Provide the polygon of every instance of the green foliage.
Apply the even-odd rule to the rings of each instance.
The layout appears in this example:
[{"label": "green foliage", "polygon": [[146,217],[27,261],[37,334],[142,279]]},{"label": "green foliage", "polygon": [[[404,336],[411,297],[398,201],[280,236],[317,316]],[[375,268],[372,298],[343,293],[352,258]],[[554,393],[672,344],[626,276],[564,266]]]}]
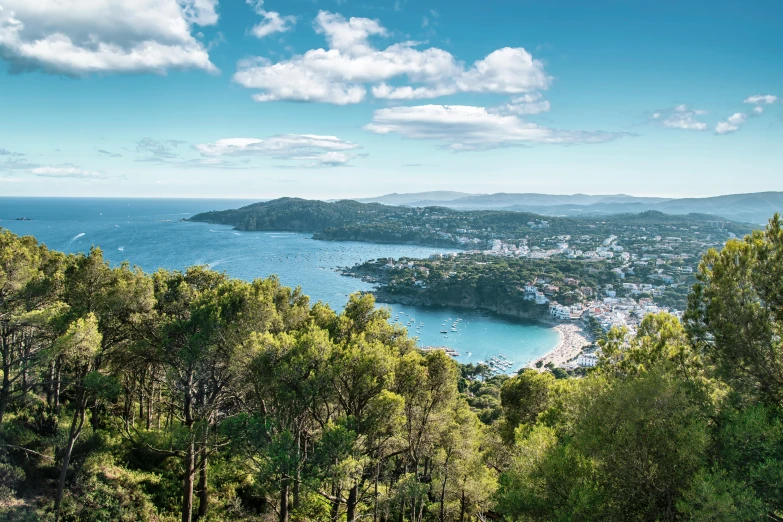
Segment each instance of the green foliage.
[{"label": "green foliage", "polygon": [[64,498],[61,519],[65,522],[154,522],[162,520],[151,498],[145,491],[146,487],[153,485],[161,479],[157,475],[129,470],[119,464],[109,453],[96,453],[88,458],[79,470],[68,496]]},{"label": "green foliage", "polygon": [[530,370],[525,370],[503,383],[501,390],[501,399],[503,407],[504,420],[500,429],[504,440],[509,444],[513,443],[515,437],[514,433],[520,425],[530,425],[535,423],[539,414],[547,409],[549,391],[554,379],[552,373]]},{"label": "green foliage", "polygon": [[716,522],[743,522],[760,521],[765,519],[766,510],[763,501],[756,497],[748,486],[740,481],[732,480],[724,470],[718,470],[714,472],[701,471],[694,476],[688,489],[684,491],[681,499],[677,503],[677,508],[685,520]]},{"label": "green foliage", "polygon": [[698,349],[702,350],[717,367],[721,376],[738,389],[776,405],[783,405],[783,274],[783,222],[778,214],[770,222],[765,231],[757,231],[741,240],[730,240],[721,251],[711,250],[704,257],[699,269],[698,280],[690,299],[687,321],[688,329]]},{"label": "green foliage", "polygon": [[[599,368],[571,376],[549,365],[510,376],[494,375],[486,365],[458,365],[442,351],[423,351],[369,294],[353,294],[339,313],[272,278],[246,283],[200,267],[148,275],[127,265],[110,267],[96,248],[87,255],[63,256],[31,240],[0,231],[0,337],[3,361],[0,395],[0,520],[62,520],[77,521],[341,520],[454,521],[501,519],[512,521],[551,520],[778,520],[783,518],[783,432],[780,326],[783,280],[783,234],[777,217],[767,229],[705,256],[684,325],[667,313],[644,317],[635,336],[616,329],[601,339]],[[460,286],[444,282],[442,267],[431,266],[432,285],[451,298],[468,285],[476,298],[492,306],[507,306],[528,277],[560,277],[579,266],[496,261],[488,268],[462,273]],[[347,234],[360,211],[372,227],[387,211],[370,206],[337,205],[330,234]],[[246,210],[247,226],[264,214],[267,226],[292,226],[288,203]],[[485,228],[518,232],[523,230],[499,213],[471,216]],[[409,210],[417,220],[437,218],[450,228],[463,220],[439,209]],[[604,276],[588,271],[584,276],[597,283]],[[313,207],[313,220],[324,210]]]}]

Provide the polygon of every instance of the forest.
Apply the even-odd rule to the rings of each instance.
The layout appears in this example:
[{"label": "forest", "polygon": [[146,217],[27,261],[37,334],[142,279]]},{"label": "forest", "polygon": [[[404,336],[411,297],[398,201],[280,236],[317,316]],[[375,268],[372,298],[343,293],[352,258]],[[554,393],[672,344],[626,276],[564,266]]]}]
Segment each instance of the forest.
[{"label": "forest", "polygon": [[503,520],[508,521],[756,521],[783,520],[783,221],[776,215],[766,228],[707,252],[701,261],[683,321],[662,313],[645,317],[635,337],[614,329],[601,342],[600,364],[578,379],[547,369],[526,369],[513,376],[491,376],[485,366],[459,365],[441,351],[419,351],[414,341],[369,294],[352,294],[342,312],[309,300],[302,290],[283,287],[275,277],[246,283],[202,267],[148,274],[126,263],[110,267],[97,247],[85,254],[68,255],[48,249],[33,238],[0,231],[0,521],[347,521],[399,522]]},{"label": "forest", "polygon": [[[584,299],[580,289],[600,289],[603,284],[617,283],[617,276],[611,271],[612,265],[605,261],[586,263],[574,260],[556,258],[550,260],[524,259],[477,254],[463,254],[458,256],[429,259],[401,259],[397,269],[390,270],[385,259],[368,261],[343,270],[344,274],[362,278],[380,284],[373,292],[381,302],[393,303],[397,302],[429,306],[453,306],[491,311],[502,315],[533,318],[549,314],[547,306],[539,306],[525,298],[524,287],[537,279],[550,282],[558,288],[549,295],[560,303],[569,305]],[[412,267],[404,266],[411,261]]]}]

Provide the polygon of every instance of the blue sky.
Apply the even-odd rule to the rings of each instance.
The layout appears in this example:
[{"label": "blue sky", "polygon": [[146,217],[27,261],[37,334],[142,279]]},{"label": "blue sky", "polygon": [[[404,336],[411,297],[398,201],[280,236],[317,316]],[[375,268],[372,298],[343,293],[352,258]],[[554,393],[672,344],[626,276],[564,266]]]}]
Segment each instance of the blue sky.
[{"label": "blue sky", "polygon": [[0,195],[223,197],[351,197],[430,190],[459,190],[469,192],[624,193],[637,195],[698,196],[783,189],[783,4],[778,1],[584,1],[298,0],[0,0]]}]

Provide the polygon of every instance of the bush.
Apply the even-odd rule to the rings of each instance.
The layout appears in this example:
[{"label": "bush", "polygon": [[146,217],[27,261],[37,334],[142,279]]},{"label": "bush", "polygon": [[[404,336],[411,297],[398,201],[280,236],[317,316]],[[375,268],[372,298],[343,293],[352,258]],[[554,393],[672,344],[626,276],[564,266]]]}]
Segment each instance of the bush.
[{"label": "bush", "polygon": [[117,464],[113,456],[105,452],[87,458],[84,465],[79,471],[74,486],[63,498],[62,509],[62,522],[156,522],[161,520],[157,510],[144,490],[144,484],[149,482],[156,483],[159,479],[156,475],[131,471]]}]

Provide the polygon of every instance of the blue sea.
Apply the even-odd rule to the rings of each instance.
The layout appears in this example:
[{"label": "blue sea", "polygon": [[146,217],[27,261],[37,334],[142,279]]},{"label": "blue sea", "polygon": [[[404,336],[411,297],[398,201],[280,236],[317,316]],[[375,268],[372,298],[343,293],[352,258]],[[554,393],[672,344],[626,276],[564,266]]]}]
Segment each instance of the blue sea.
[{"label": "blue sea", "polygon": [[[0,198],[0,226],[20,235],[32,235],[50,248],[71,253],[88,251],[93,245],[102,248],[106,259],[112,263],[127,261],[147,271],[159,269],[182,269],[195,264],[206,265],[240,279],[251,280],[276,274],[285,285],[298,286],[315,301],[321,300],[341,310],[351,292],[372,290],[372,285],[355,278],[342,276],[337,269],[375,258],[423,257],[450,251],[442,248],[348,242],[313,241],[311,234],[276,232],[241,232],[225,226],[186,222],[181,220],[204,211],[235,208],[254,202],[238,200],[178,199],[64,198]],[[551,328],[534,323],[522,323],[479,312],[444,308],[428,308],[383,304],[392,308],[393,319],[407,326],[410,334],[418,337],[420,346],[446,346],[459,351],[459,362],[479,362],[496,355],[502,355],[514,363],[508,371],[514,371],[552,349],[558,342],[559,334]],[[451,331],[455,321],[457,332]],[[29,221],[16,220],[23,217]]]}]

